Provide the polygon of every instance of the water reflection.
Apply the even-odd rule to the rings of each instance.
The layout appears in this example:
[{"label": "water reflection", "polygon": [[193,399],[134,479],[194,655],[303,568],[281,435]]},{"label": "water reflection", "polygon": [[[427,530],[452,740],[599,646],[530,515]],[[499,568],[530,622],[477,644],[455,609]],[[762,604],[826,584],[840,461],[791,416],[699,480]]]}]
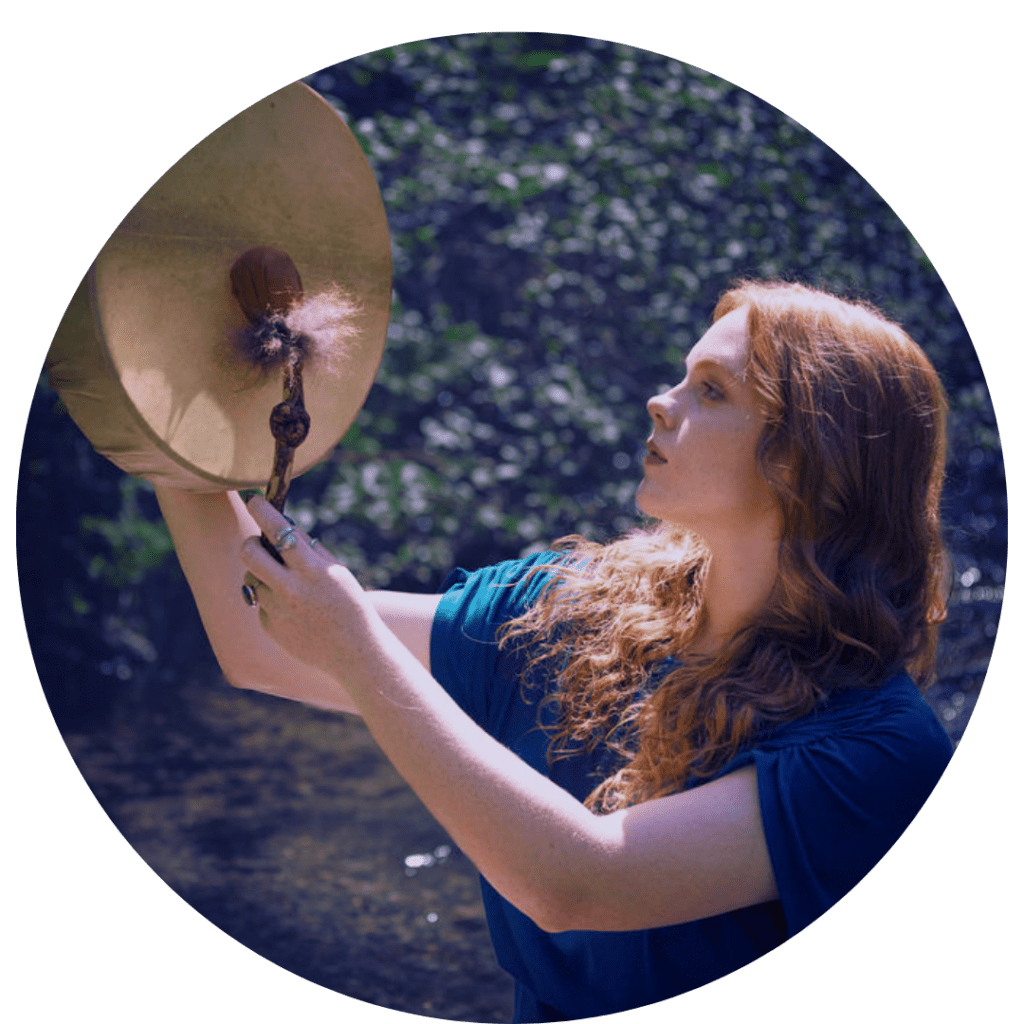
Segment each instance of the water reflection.
[{"label": "water reflection", "polygon": [[410,877],[415,876],[418,870],[431,867],[446,860],[452,854],[452,848],[445,843],[435,848],[433,852],[409,854],[404,858],[405,874]]}]

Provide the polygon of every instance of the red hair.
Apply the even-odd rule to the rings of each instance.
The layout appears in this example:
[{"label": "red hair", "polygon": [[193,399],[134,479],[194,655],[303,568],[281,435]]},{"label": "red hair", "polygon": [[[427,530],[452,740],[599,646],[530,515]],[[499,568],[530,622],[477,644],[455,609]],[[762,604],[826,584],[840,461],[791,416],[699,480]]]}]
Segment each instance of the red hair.
[{"label": "red hair", "polygon": [[923,689],[931,680],[938,623],[944,618],[948,571],[938,512],[945,460],[946,394],[928,358],[903,330],[873,307],[797,284],[744,282],[721,296],[712,319],[746,307],[750,344],[748,373],[767,418],[758,449],[759,468],[782,513],[779,574],[765,606],[713,657],[697,657],[686,650],[703,622],[702,584],[709,556],[698,537],[662,523],[602,547],[575,536],[558,543],[567,552],[536,605],[501,630],[502,646],[518,638],[527,647],[527,678],[541,665],[554,673],[558,684],[543,698],[558,709],[551,756],[604,743],[618,753],[624,766],[592,792],[587,804],[601,812],[670,793],[721,768],[763,727],[807,714],[825,694],[843,687],[874,687],[903,665]]}]

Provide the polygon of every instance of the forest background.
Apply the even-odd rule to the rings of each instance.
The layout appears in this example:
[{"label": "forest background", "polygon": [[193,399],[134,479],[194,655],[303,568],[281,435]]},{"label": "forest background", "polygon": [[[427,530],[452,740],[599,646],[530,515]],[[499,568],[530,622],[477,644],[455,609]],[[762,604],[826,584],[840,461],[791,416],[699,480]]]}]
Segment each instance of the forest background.
[{"label": "forest background", "polygon": [[[998,620],[1006,550],[1005,488],[995,422],[979,364],[959,316],[927,257],[885,203],[843,160],[797,124],[751,95],[707,73],[647,52],[570,36],[465,36],[398,47],[326,69],[308,81],[338,106],[362,144],[381,185],[394,241],[395,300],[384,364],[356,424],[332,459],[294,483],[291,513],[341,554],[367,586],[431,591],[454,564],[470,568],[526,552],[576,529],[604,539],[639,521],[632,507],[649,396],[674,381],[681,358],[705,327],[716,296],[738,275],[794,277],[869,299],[902,322],[935,361],[951,396],[951,459],[945,514],[956,577],[932,703],[956,741],[983,680]],[[353,723],[217,689],[213,663],[149,490],[93,455],[44,381],[39,382],[20,469],[18,538],[25,614],[37,667],[56,719],[94,792],[131,842],[176,890],[224,929],[298,974],[370,1001],[454,1019],[502,1019],[504,996],[458,852],[415,813]],[[326,867],[334,820],[321,809],[358,798],[384,810],[362,824],[374,852],[345,876]],[[387,932],[389,953],[364,963],[370,933],[377,948]],[[45,562],[24,557],[42,545],[55,554]],[[336,755],[344,746],[358,770]]]}]

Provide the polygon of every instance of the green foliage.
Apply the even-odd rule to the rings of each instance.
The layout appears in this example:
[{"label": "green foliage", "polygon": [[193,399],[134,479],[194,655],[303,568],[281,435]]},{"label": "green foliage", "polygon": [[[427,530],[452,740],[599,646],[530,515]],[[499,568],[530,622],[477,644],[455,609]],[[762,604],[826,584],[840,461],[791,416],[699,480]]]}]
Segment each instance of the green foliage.
[{"label": "green foliage", "polygon": [[80,528],[86,534],[97,534],[106,541],[106,550],[96,552],[88,564],[88,575],[114,588],[120,588],[139,584],[149,570],[161,564],[173,548],[169,533],[161,518],[154,520],[146,516],[139,504],[139,490],[152,491],[152,486],[143,481],[125,475],[120,482],[121,503],[117,518],[109,518],[97,515],[84,515],[80,520]]},{"label": "green foliage", "polygon": [[[564,35],[486,34],[420,41],[372,53],[326,69],[308,80],[345,115],[377,176],[389,216],[395,268],[393,312],[383,364],[359,418],[330,459],[294,482],[289,503],[294,517],[341,554],[366,586],[430,591],[456,563],[470,568],[531,551],[573,531],[604,540],[640,522],[632,497],[641,473],[637,457],[649,428],[645,400],[677,380],[683,356],[704,330],[718,295],[740,276],[795,278],[872,301],[902,322],[935,361],[950,394],[950,477],[945,512],[954,559],[958,625],[947,627],[958,665],[973,662],[994,636],[999,603],[974,600],[1001,586],[1006,546],[1005,489],[995,418],[969,337],[936,271],[894,212],[846,162],[788,116],[712,74],[651,52]],[[178,644],[180,610],[190,604],[148,489],[87,454],[43,385],[30,427],[19,495],[19,538],[27,619],[34,621],[37,657],[51,657],[50,634],[99,620],[110,644],[123,651],[126,631],[107,628],[115,619],[154,641],[163,664]],[[39,563],[54,517],[59,518],[59,564]],[[78,653],[54,662],[53,677],[89,660],[85,638]]]},{"label": "green foliage", "polygon": [[383,366],[367,403],[328,472],[295,482],[294,501],[372,586],[433,586],[453,563],[478,564],[523,553],[574,530],[603,539],[639,523],[631,498],[640,473],[636,457],[648,428],[645,399],[677,380],[681,359],[705,328],[716,298],[736,277],[792,277],[876,302],[921,341],[943,375],[953,399],[954,456],[965,468],[964,490],[987,488],[999,475],[996,425],[970,341],[942,283],[896,215],[851,167],[798,124],[750,94],[697,68],[631,47],[570,37],[503,33],[428,40],[373,53],[325,70],[309,79],[343,111],[374,167],[387,206],[395,260],[395,304]]}]

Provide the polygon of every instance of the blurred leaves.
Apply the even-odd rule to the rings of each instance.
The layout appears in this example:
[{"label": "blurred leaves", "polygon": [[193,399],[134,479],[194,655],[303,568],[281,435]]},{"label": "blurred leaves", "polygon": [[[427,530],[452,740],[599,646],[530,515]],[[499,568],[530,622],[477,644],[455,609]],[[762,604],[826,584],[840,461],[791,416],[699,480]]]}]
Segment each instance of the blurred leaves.
[{"label": "blurred leaves", "polygon": [[95,515],[84,515],[80,520],[80,528],[86,534],[97,534],[106,541],[106,548],[93,554],[88,566],[88,576],[115,588],[139,584],[149,570],[161,564],[173,548],[169,533],[162,519],[153,520],[145,515],[140,507],[139,490],[148,487],[143,481],[125,475],[119,482],[121,501],[116,519]]},{"label": "blurred leaves", "polygon": [[44,379],[40,380],[33,398],[22,452],[17,503],[17,553],[22,606],[30,645],[43,688],[60,728],[105,721],[117,706],[125,711],[156,672],[160,677],[209,654],[194,605],[175,558],[167,558],[171,545],[149,484],[125,476],[109,462],[94,453]]},{"label": "blurred leaves", "polygon": [[[379,179],[391,226],[396,270],[393,318],[382,370],[353,432],[334,460],[331,486],[296,481],[295,498],[372,586],[433,586],[455,561],[471,566],[520,554],[573,530],[605,539],[639,521],[632,504],[637,454],[647,430],[646,398],[676,381],[680,361],[705,328],[717,295],[739,276],[783,276],[871,300],[901,321],[929,352],[951,392],[951,523],[974,515],[974,501],[991,501],[995,526],[972,537],[986,549],[967,558],[992,576],[1005,542],[998,435],[980,367],[954,306],[926,257],[895,214],[845,161],[787,116],[722,79],[659,55],[590,39],[507,33],[423,41],[374,53],[324,70],[308,79],[346,115]],[[381,465],[367,477],[367,458]]]},{"label": "blurred leaves", "polygon": [[[307,80],[334,103],[353,129],[377,176],[388,212],[395,267],[393,316],[381,371],[354,426],[330,459],[293,483],[291,513],[342,555],[367,587],[433,590],[454,564],[473,567],[534,550],[571,531],[606,539],[640,521],[631,500],[640,472],[636,457],[648,430],[646,398],[677,381],[683,356],[705,329],[717,296],[740,276],[795,278],[872,301],[905,325],[935,361],[950,394],[950,475],[945,514],[962,592],[1001,586],[1006,544],[1005,489],[995,418],[970,339],[939,276],[896,214],[844,160],[786,115],[712,74],[659,55],[601,41],[543,34],[487,34],[421,41],[390,48],[324,69]],[[181,574],[160,564],[170,547],[145,485],[87,466],[90,456],[64,427],[44,439],[47,412],[36,410],[22,473],[19,538],[34,538],[39,512],[58,518],[63,578],[52,578],[44,617],[110,615],[111,590],[133,615],[154,587],[180,605]],[[999,603],[960,601],[964,650],[960,665],[991,643]],[[57,502],[46,486],[77,488],[75,502]],[[51,465],[51,473],[32,476],[31,459]],[[146,626],[164,654],[156,625]]]}]

